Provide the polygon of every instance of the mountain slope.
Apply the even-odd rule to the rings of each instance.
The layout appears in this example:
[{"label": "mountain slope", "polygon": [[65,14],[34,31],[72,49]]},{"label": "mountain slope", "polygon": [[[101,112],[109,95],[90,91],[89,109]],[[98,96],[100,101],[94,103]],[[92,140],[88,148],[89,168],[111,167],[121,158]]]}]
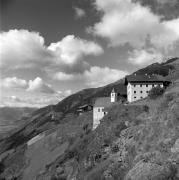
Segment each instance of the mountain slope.
[{"label": "mountain slope", "polygon": [[[155,99],[146,99],[126,106],[117,104],[110,107],[108,115],[104,117],[101,123],[95,131],[90,131],[76,137],[70,144],[70,145],[64,154],[58,158],[45,169],[44,169],[43,173],[39,174],[38,179],[58,179],[71,179],[75,178],[78,180],[106,180],[110,179],[119,180],[170,180],[177,180],[179,177],[179,145],[179,115],[178,111],[179,107],[179,85],[175,84],[166,90],[165,94]],[[176,92],[172,90],[178,88]]]},{"label": "mountain slope", "polygon": [[[102,96],[108,96],[113,88],[117,89],[120,93],[122,95],[126,94],[126,87],[124,84],[124,79],[122,79],[118,81],[103,87],[97,88],[85,89],[74,94],[66,98],[60,102],[56,105],[53,105],[42,108],[36,111],[30,119],[30,123],[26,125],[23,129],[21,129],[11,137],[8,139],[3,140],[0,144],[0,148],[1,152],[15,145],[16,146],[31,138],[37,134],[46,130],[54,127],[56,123],[58,124],[62,122],[67,113],[74,113],[78,107],[84,104],[89,103],[93,103],[94,99],[94,98]],[[155,74],[162,75],[169,79],[175,79],[176,74],[179,70],[178,61],[179,63],[179,58],[174,58],[164,63],[156,63],[148,66],[133,73],[140,74]],[[58,117],[56,122],[52,121],[51,119],[51,115],[52,111],[56,113]],[[169,73],[174,72],[171,74]]]},{"label": "mountain slope", "polygon": [[75,178],[78,180],[139,180],[179,180],[179,115],[178,111],[179,107],[179,84],[175,80],[179,80],[179,74],[177,70],[174,80],[175,81],[165,92],[165,94],[155,99],[146,98],[145,99],[126,106],[117,104],[110,107],[108,115],[104,117],[101,123],[95,131],[87,133],[77,138],[71,145],[63,156],[61,156],[48,167],[43,173],[39,175],[39,179],[48,179],[49,175],[53,179],[71,179]]},{"label": "mountain slope", "polygon": [[[173,147],[173,152],[177,151],[178,123],[177,119],[178,117],[177,111],[178,105],[178,86],[174,83],[167,91],[164,97],[159,98],[155,100],[145,99],[131,106],[117,105],[111,108],[110,112],[103,120],[99,127],[93,132],[91,132],[92,120],[92,114],[88,113],[78,117],[74,113],[77,107],[86,103],[92,103],[95,97],[104,96],[108,95],[113,87],[117,87],[123,95],[126,89],[123,79],[103,87],[83,90],[75,94],[68,97],[56,105],[42,108],[34,112],[32,116],[28,118],[29,123],[12,135],[0,141],[0,149],[1,153],[0,158],[1,162],[0,167],[1,178],[10,176],[15,178],[21,179],[24,171],[33,171],[34,176],[39,177],[36,179],[67,179],[71,180],[74,176],[79,180],[83,180],[83,177],[93,180],[103,178],[111,175],[114,180],[121,176],[121,180],[125,176],[129,179],[133,176],[134,172],[133,168],[140,169],[141,166],[154,168],[166,168],[167,172],[170,171],[162,160],[160,167],[156,166],[157,162],[153,163],[151,159],[147,159],[147,164],[136,164],[140,161],[135,159],[141,154],[142,157],[151,151],[160,151],[162,158],[163,156],[168,164],[170,157],[173,164],[173,156],[176,155],[170,152]],[[179,59],[175,59],[161,64],[156,63],[134,73],[149,74],[153,74],[157,72],[158,75],[163,75],[168,79],[172,81],[179,79]],[[33,156],[34,148],[40,152],[44,161],[40,162],[36,169],[31,168],[32,166],[31,161],[34,162]],[[32,146],[27,146],[27,142],[40,133],[45,133],[44,137]],[[170,138],[168,149],[165,154],[165,147],[163,144],[166,138]],[[62,145],[66,146],[67,142],[68,146],[61,155],[55,154],[62,151],[58,149]],[[57,116],[52,120],[51,116],[52,112]],[[45,156],[50,156],[51,152],[54,158],[45,158]],[[164,152],[161,152],[157,147],[164,148]],[[159,139],[161,139],[161,144],[157,144]],[[141,179],[137,177],[135,180],[142,180],[142,176]],[[173,170],[177,171],[175,165]],[[166,103],[164,107],[162,103]],[[26,169],[30,166],[30,170]],[[152,158],[154,156],[148,155]],[[144,169],[144,172],[148,171]]]}]

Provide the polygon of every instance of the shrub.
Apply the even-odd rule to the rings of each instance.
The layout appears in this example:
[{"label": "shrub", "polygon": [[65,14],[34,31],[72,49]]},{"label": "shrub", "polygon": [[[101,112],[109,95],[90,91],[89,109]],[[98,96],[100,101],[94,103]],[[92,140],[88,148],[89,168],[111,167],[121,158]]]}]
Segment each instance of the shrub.
[{"label": "shrub", "polygon": [[121,131],[127,128],[127,127],[124,122],[121,122],[121,123],[117,125],[114,131],[115,135],[115,136],[120,137],[120,135]]},{"label": "shrub", "polygon": [[151,99],[155,99],[156,98],[164,93],[164,88],[162,88],[159,86],[152,88],[149,92],[149,96]]},{"label": "shrub", "polygon": [[1,161],[0,164],[0,174],[4,172],[5,166]]},{"label": "shrub", "polygon": [[83,129],[85,133],[85,134],[89,134],[91,132],[90,125],[89,124],[85,124],[83,127]]},{"label": "shrub", "polygon": [[149,112],[149,108],[146,104],[143,108],[145,112]]},{"label": "shrub", "polygon": [[119,152],[120,149],[118,145],[114,145],[114,147],[113,145],[111,149],[112,153],[116,153]]},{"label": "shrub", "polygon": [[67,158],[70,159],[71,159],[78,156],[78,153],[76,149],[72,149],[74,150],[70,150],[67,154]]}]

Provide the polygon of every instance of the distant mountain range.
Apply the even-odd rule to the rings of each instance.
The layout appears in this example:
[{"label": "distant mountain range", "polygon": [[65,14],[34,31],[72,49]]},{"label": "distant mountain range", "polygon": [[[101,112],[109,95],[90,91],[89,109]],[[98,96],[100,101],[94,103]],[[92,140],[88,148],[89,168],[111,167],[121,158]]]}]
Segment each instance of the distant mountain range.
[{"label": "distant mountain range", "polygon": [[21,107],[1,107],[0,110],[0,138],[3,138],[1,137],[6,135],[4,134],[8,134],[17,128],[18,128],[26,123],[27,123],[27,118],[30,117],[32,112],[36,110],[37,110],[37,108]]}]

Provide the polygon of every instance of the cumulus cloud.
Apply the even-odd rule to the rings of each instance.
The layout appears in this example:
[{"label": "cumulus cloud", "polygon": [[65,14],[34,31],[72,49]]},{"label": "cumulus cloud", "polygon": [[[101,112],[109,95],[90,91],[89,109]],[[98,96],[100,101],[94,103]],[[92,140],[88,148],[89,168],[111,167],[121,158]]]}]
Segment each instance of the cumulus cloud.
[{"label": "cumulus cloud", "polygon": [[39,33],[35,32],[30,32],[26,30],[11,30],[9,31],[0,33],[0,45],[1,49],[0,53],[1,61],[1,66],[5,67],[9,69],[14,68],[22,68],[42,65],[46,65],[52,56],[47,50],[44,45],[44,39]]},{"label": "cumulus cloud", "polygon": [[50,94],[56,93],[55,92],[51,86],[51,85],[44,83],[42,79],[38,77],[33,80],[30,80],[29,83],[29,88],[28,86],[27,91],[34,92],[40,92]]},{"label": "cumulus cloud", "polygon": [[14,102],[23,102],[21,99],[13,95],[14,96],[10,96],[9,99],[10,99]]},{"label": "cumulus cloud", "polygon": [[22,89],[26,89],[27,91],[34,92],[40,92],[48,94],[52,94],[57,92],[52,88],[52,86],[46,83],[39,77],[38,77],[33,80],[29,80],[29,82],[26,81],[26,80],[15,77],[8,77],[3,79],[2,80],[1,87],[9,89],[16,88]]},{"label": "cumulus cloud", "polygon": [[65,90],[64,93],[65,98],[66,97],[72,94],[72,90],[68,89],[70,90]]},{"label": "cumulus cloud", "polygon": [[67,81],[75,79],[74,78],[74,74],[67,74],[63,72],[56,72],[53,76],[54,79],[61,81]]},{"label": "cumulus cloud", "polygon": [[24,101],[24,100],[14,95],[10,95],[12,96],[1,97],[0,102],[0,107],[9,106],[15,107],[16,106],[19,104],[23,103]]},{"label": "cumulus cloud", "polygon": [[7,69],[30,68],[35,68],[41,70],[41,69],[54,71],[54,69],[59,69],[65,71],[84,71],[88,66],[88,65],[83,58],[88,55],[92,55],[96,56],[102,53],[103,49],[97,43],[76,37],[73,35],[69,35],[63,38],[62,40],[55,43],[51,43],[48,47],[45,44],[44,38],[37,32],[31,32],[27,30],[11,30],[9,31],[0,33],[0,46],[1,50],[0,52],[1,62],[0,66]]},{"label": "cumulus cloud", "polygon": [[125,72],[127,71],[122,71],[115,69],[111,69],[107,67],[101,68],[102,67],[93,66],[95,67],[90,67],[92,68],[88,71],[85,71],[84,73],[84,77],[87,85],[90,87],[96,87],[103,86],[116,81],[122,78],[129,73]]},{"label": "cumulus cloud", "polygon": [[178,2],[178,0],[157,0],[158,3],[164,4],[168,3],[177,4]]},{"label": "cumulus cloud", "polygon": [[84,73],[80,74],[67,74],[60,72],[56,73],[54,77],[56,80],[63,81],[72,81],[77,80],[83,82],[86,86],[91,87],[96,87],[103,86],[116,81],[122,78],[126,75],[129,74],[125,71],[121,71],[116,69],[112,69],[107,67],[103,67],[93,66],[88,70],[84,71]]},{"label": "cumulus cloud", "polygon": [[66,97],[72,94],[72,90],[68,89],[69,90],[62,91],[58,91],[58,93],[59,95],[60,93],[61,97]]},{"label": "cumulus cloud", "polygon": [[150,35],[152,45],[157,48],[168,48],[168,46],[172,46],[175,42],[179,40],[179,18],[177,19],[166,21],[161,21],[161,17],[155,14],[147,7],[145,7],[138,3],[131,0],[112,0],[108,1],[104,0],[95,0],[95,5],[98,11],[102,11],[103,13],[100,22],[96,23],[94,26],[89,28],[88,31],[92,32],[95,35],[108,39],[111,46],[115,46],[122,45],[128,43],[135,48],[140,48],[145,46],[145,41],[147,36]]},{"label": "cumulus cloud", "polygon": [[6,88],[26,88],[28,84],[26,80],[20,79],[16,77],[8,77],[3,79],[2,80],[2,86]]},{"label": "cumulus cloud", "polygon": [[72,65],[77,63],[83,56],[88,55],[98,55],[102,53],[103,51],[103,50],[97,43],[90,41],[85,40],[83,39],[77,38],[73,35],[69,35],[65,37],[59,42],[55,43],[51,43],[48,49],[55,53],[56,56],[59,62],[64,62],[62,63]]},{"label": "cumulus cloud", "polygon": [[155,49],[144,50],[146,49],[136,50],[138,49],[134,50],[133,52],[130,52],[130,55],[129,60],[132,64],[140,66],[145,66],[151,64],[155,62],[162,62],[163,58],[162,54],[161,53],[154,50]]},{"label": "cumulus cloud", "polygon": [[74,7],[75,14],[75,18],[79,19],[80,18],[84,17],[86,14],[85,10],[78,7]]}]

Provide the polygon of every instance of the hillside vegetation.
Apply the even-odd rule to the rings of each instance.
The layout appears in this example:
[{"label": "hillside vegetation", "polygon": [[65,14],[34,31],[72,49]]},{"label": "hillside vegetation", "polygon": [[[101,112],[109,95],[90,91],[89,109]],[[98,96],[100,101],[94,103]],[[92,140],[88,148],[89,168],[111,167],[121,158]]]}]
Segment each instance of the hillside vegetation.
[{"label": "hillside vegetation", "polygon": [[[13,179],[33,180],[31,179],[44,180],[120,180],[179,180],[179,82],[179,59],[172,59],[167,62],[160,64],[156,63],[136,72],[142,74],[157,74],[164,77],[173,83],[166,89],[164,93],[153,99],[148,98],[126,105],[116,103],[109,108],[109,113],[102,119],[100,124],[95,131],[92,131],[92,112],[86,113],[80,116],[75,115],[77,107],[84,104],[93,102],[94,98],[100,96],[108,96],[113,86],[121,89],[121,94],[125,88],[123,79],[104,87],[84,90],[68,97],[54,106],[50,106],[37,110],[29,119],[30,122],[10,136],[0,141],[0,179],[15,180]],[[27,145],[30,140],[40,134],[43,137],[30,145]],[[50,117],[52,113],[56,114],[55,120]]]},{"label": "hillside vegetation", "polygon": [[[70,179],[75,176],[80,180],[101,180],[110,179],[119,180],[123,179],[128,180],[177,180],[179,177],[179,111],[178,113],[179,105],[179,92],[166,92],[164,95],[154,100],[147,99],[147,103],[141,102],[138,104],[134,104],[125,106],[123,105],[115,105],[111,107],[107,116],[102,121],[98,128],[94,132],[90,132],[78,138],[71,145],[64,156],[60,158],[46,170],[44,174],[40,175],[41,179],[45,179],[50,174],[52,179],[59,179],[63,178]],[[69,175],[68,168],[74,169]],[[61,168],[61,173],[57,172]],[[77,164],[79,168],[75,168]]]}]

